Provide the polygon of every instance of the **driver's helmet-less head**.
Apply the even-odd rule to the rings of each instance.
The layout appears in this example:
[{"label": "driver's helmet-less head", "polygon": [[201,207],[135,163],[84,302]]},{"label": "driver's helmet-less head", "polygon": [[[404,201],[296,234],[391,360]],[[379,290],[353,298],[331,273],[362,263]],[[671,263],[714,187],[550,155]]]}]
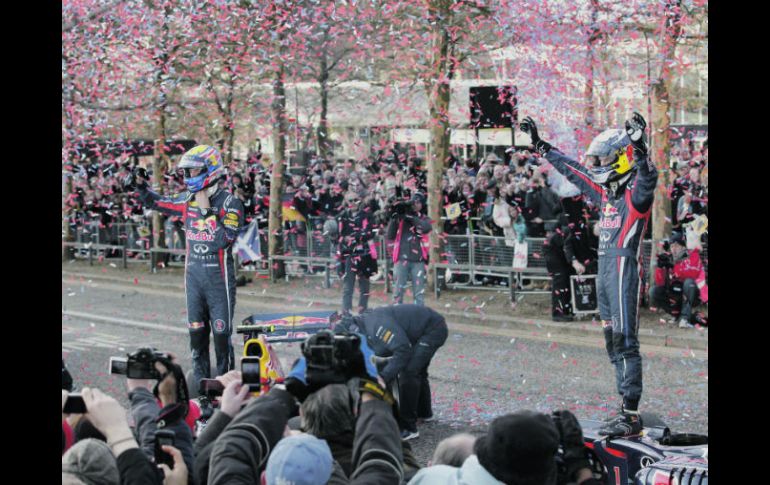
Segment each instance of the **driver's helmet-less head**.
[{"label": "driver's helmet-less head", "polygon": [[634,166],[633,153],[630,140],[625,131],[618,129],[608,129],[599,134],[589,145],[586,155],[592,178],[595,183],[603,185],[620,179],[630,172]]},{"label": "driver's helmet-less head", "polygon": [[[225,176],[225,170],[220,153],[216,148],[206,145],[198,145],[186,152],[183,156],[178,167],[184,171],[184,180],[188,190],[193,193],[200,191],[209,187]],[[202,169],[202,171],[196,175],[191,174],[194,169]]]}]

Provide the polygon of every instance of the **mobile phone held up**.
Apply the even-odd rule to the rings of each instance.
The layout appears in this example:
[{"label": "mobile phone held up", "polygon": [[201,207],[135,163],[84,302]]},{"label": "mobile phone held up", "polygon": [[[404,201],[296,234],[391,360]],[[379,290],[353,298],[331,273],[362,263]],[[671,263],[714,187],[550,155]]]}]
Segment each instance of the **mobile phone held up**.
[{"label": "mobile phone held up", "polygon": [[85,414],[87,411],[85,403],[81,395],[72,393],[68,395],[62,412],[65,414]]},{"label": "mobile phone held up", "polygon": [[155,438],[154,451],[155,465],[164,464],[168,465],[172,470],[174,464],[173,457],[162,449],[162,445],[175,446],[175,435],[174,431],[161,429],[156,431]]},{"label": "mobile phone held up", "polygon": [[241,363],[242,381],[243,385],[249,385],[249,392],[254,392],[258,393],[261,392],[261,386],[260,379],[261,375],[260,368],[260,357],[243,357]]}]

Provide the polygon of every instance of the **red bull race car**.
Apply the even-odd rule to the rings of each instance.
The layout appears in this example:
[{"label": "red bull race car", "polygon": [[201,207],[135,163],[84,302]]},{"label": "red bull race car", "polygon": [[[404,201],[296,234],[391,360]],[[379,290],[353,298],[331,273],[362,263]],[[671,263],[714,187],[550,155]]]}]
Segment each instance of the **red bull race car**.
[{"label": "red bull race car", "polygon": [[586,446],[590,451],[594,475],[608,485],[708,485],[708,437],[704,435],[684,433],[674,433],[654,414],[642,413],[642,420],[645,426],[642,434],[637,437],[615,438],[610,439],[598,435],[598,430],[604,423],[597,421],[580,420]]}]

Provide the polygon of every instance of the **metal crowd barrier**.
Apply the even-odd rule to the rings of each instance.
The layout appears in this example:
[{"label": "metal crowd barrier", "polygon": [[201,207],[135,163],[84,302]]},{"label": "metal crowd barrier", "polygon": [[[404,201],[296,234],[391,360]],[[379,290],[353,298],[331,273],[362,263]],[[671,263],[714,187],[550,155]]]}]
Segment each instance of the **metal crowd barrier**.
[{"label": "metal crowd barrier", "polygon": [[[543,289],[522,289],[523,280],[541,280],[550,281],[543,253],[544,238],[526,238],[528,245],[528,263],[526,269],[513,269],[514,246],[506,244],[505,238],[480,235],[470,232],[465,235],[446,235],[441,261],[431,264],[437,270],[433,285],[436,297],[440,296],[442,288],[455,289],[467,288],[500,291],[506,289],[498,285],[486,287],[475,281],[477,276],[506,279],[512,302],[518,292],[529,294],[551,292]],[[270,276],[271,281],[275,281],[274,267],[277,260],[285,262],[285,278],[319,276],[324,278],[324,287],[329,288],[333,278],[338,278],[335,268],[336,241],[324,229],[325,218],[312,218],[306,223],[298,223],[284,232],[284,254],[268,257],[267,250],[266,230],[262,229],[260,249],[264,259],[243,267],[235,253],[237,270]],[[62,244],[74,248],[76,257],[87,258],[92,265],[94,257],[106,260],[119,259],[125,269],[130,262],[148,263],[155,272],[162,254],[170,254],[167,263],[171,266],[184,266],[184,240],[180,247],[150,248],[151,231],[148,224],[132,222],[113,223],[107,227],[100,227],[99,222],[95,221],[76,228],[75,241]],[[387,293],[392,289],[392,258],[393,242],[387,242],[381,233],[374,240],[378,256],[378,267],[382,277],[372,283],[385,283]],[[644,239],[642,250],[644,273],[648,276],[652,251],[652,241]],[[453,281],[446,281],[447,270],[451,273]],[[462,277],[467,281],[458,281]]]}]

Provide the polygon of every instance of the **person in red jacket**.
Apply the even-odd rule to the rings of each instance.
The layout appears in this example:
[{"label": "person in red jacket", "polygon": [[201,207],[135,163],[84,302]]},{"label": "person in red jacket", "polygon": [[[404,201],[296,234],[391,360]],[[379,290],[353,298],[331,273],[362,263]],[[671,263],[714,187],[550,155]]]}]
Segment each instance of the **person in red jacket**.
[{"label": "person in red jacket", "polygon": [[693,309],[699,302],[706,303],[708,299],[708,288],[706,284],[704,267],[698,249],[687,250],[684,236],[679,232],[674,232],[669,240],[671,254],[663,253],[658,256],[657,266],[655,276],[655,285],[651,291],[651,299],[653,303],[675,317],[679,315],[679,328],[692,328]]}]

